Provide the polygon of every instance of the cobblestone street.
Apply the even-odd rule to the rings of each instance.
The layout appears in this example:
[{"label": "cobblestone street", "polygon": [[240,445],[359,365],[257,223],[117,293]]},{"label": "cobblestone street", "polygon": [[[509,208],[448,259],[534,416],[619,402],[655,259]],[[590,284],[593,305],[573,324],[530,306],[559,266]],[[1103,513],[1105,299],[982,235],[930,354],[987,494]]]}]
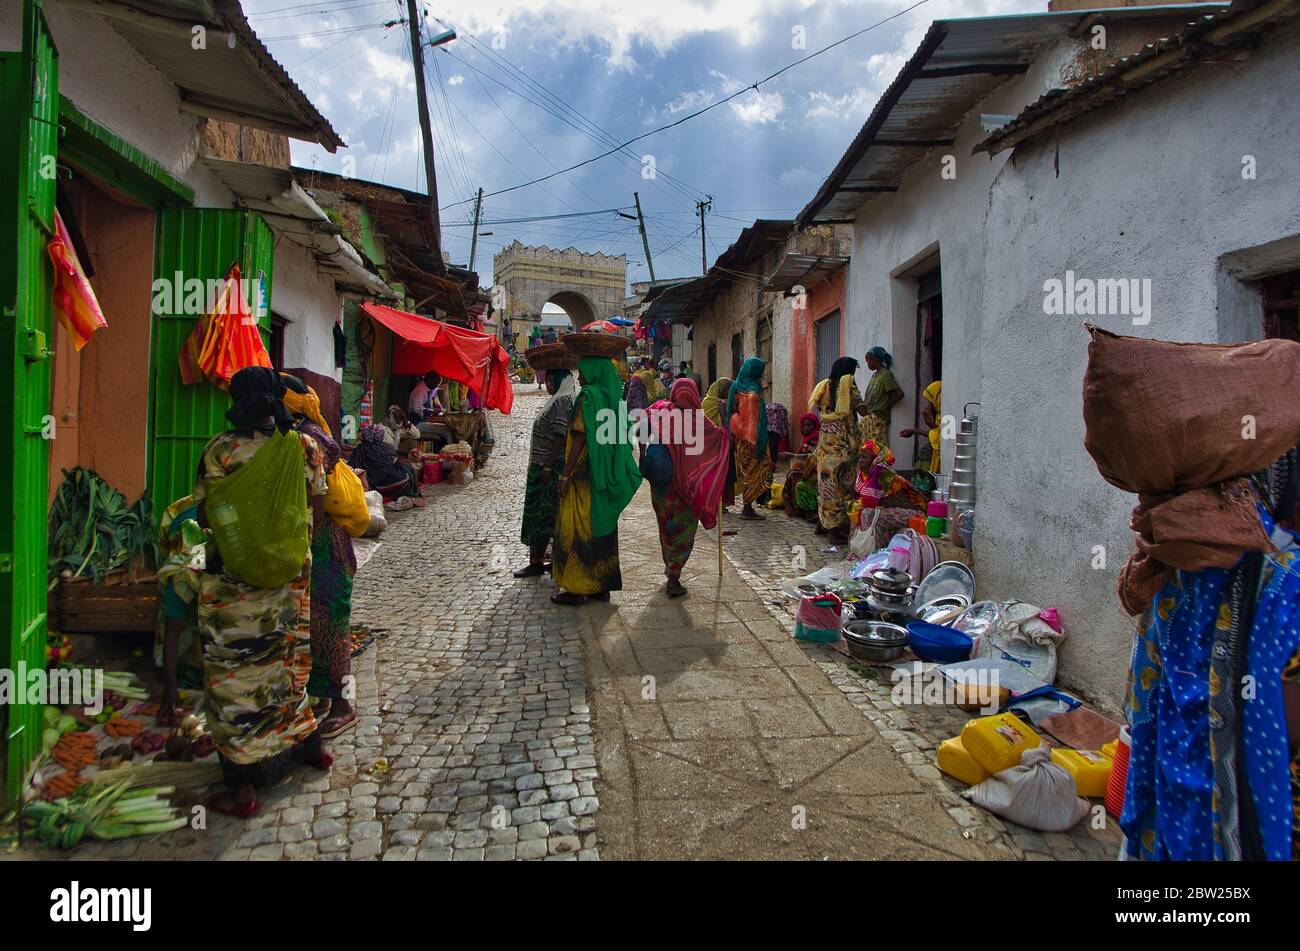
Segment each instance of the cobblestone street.
[{"label": "cobblestone street", "polygon": [[933,765],[936,743],[960,730],[961,711],[894,707],[887,670],[858,668],[833,649],[794,642],[789,604],[779,593],[801,545],[810,572],[829,558],[808,526],[776,513],[752,524],[728,517],[727,562],[718,576],[715,532],[700,532],[684,578],[691,595],[675,602],[665,598],[654,518],[644,486],[621,520],[620,545],[625,588],[608,603],[565,608],[551,603],[552,581],[511,577],[527,556],[517,537],[530,422],[543,400],[532,387],[519,387],[514,414],[495,418],[497,443],[491,462],[468,487],[432,487],[427,508],[391,514],[381,543],[357,576],[353,620],[377,632],[376,643],[356,660],[359,724],[330,745],[337,761],[328,776],[301,771],[267,794],[261,814],[245,822],[210,815],[207,827],[153,839],[84,844],[76,858],[454,860],[644,858],[1109,858],[1115,851],[1114,833],[1082,823],[1071,834],[1049,835],[1009,827],[963,800]]}]

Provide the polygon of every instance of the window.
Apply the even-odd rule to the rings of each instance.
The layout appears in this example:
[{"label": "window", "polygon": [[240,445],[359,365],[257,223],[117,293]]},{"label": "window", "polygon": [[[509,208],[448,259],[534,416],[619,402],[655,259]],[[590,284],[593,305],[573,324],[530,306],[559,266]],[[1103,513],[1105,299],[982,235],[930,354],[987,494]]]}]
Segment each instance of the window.
[{"label": "window", "polygon": [[707,385],[710,385],[717,380],[717,348],[716,343],[710,343],[707,349]]},{"label": "window", "polygon": [[1260,282],[1260,288],[1263,301],[1264,335],[1266,339],[1280,339],[1300,340],[1300,271],[1292,271],[1273,276]]},{"label": "window", "polygon": [[828,379],[833,362],[840,357],[841,323],[841,312],[837,309],[819,320],[816,324],[815,331],[816,363],[816,381]]},{"label": "window", "polygon": [[270,338],[268,348],[268,354],[275,369],[279,371],[284,369],[284,352],[285,330],[289,321],[273,312],[270,317]]},{"label": "window", "polygon": [[732,335],[731,346],[731,379],[734,381],[738,375],[743,359],[743,345],[741,333],[736,333]]}]

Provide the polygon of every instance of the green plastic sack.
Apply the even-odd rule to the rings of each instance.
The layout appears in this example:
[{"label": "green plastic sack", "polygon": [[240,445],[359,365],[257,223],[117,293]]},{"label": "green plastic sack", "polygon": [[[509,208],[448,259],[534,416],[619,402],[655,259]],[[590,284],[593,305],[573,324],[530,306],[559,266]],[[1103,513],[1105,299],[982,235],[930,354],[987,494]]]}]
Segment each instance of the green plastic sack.
[{"label": "green plastic sack", "polygon": [[310,534],[304,471],[304,452],[297,433],[283,434],[277,430],[247,464],[215,483],[206,496],[205,512],[226,573],[256,588],[276,588],[289,582],[302,571],[308,552]]}]

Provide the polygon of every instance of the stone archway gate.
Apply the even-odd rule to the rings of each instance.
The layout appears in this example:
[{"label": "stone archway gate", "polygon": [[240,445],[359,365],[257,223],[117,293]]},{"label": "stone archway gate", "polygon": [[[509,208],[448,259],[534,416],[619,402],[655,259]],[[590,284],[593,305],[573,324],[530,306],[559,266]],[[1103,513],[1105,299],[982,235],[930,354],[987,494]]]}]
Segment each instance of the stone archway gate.
[{"label": "stone archway gate", "polygon": [[586,253],[572,247],[562,250],[524,245],[516,240],[493,257],[493,303],[501,326],[520,339],[526,340],[533,327],[540,319],[544,305],[551,301],[564,308],[575,324],[575,329],[592,320],[622,315],[626,286],[627,259],[625,255],[612,256],[599,253]]}]

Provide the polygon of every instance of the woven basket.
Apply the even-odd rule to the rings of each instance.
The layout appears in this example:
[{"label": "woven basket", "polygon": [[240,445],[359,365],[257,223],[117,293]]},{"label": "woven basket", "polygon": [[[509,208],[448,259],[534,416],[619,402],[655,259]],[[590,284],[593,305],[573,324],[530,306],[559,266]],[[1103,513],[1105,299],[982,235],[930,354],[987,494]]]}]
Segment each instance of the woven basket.
[{"label": "woven basket", "polygon": [[576,368],[578,356],[562,343],[540,345],[529,349],[525,354],[525,359],[532,368],[537,371],[558,370],[572,370]]},{"label": "woven basket", "polygon": [[621,335],[590,332],[579,332],[565,335],[561,338],[561,343],[579,357],[593,356],[615,358],[624,352],[631,344],[630,338]]}]

